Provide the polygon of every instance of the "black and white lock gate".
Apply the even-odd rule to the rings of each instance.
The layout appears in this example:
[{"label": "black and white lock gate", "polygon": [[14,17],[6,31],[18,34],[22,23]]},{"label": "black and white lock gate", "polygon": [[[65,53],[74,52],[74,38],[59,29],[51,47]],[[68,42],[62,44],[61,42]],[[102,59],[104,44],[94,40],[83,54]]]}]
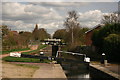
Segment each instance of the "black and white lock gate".
[{"label": "black and white lock gate", "polygon": [[[84,54],[74,53],[70,52],[58,51],[57,52],[56,57],[52,56],[51,57],[45,56],[43,56],[39,55],[41,56],[36,55],[22,54],[21,53],[21,57],[27,58],[31,58],[42,59],[54,60],[59,62],[64,61],[65,62],[69,62],[82,63],[90,63],[90,58],[86,57],[86,55]],[[58,56],[60,52],[64,52],[65,53],[79,56],[83,56],[84,58],[84,60],[76,60],[70,59],[62,58]]]},{"label": "black and white lock gate", "polygon": [[46,39],[42,42],[45,42],[42,44],[51,45],[52,45],[52,56],[55,57],[58,50],[59,50],[59,46],[65,45],[67,44],[63,43],[61,39]]}]

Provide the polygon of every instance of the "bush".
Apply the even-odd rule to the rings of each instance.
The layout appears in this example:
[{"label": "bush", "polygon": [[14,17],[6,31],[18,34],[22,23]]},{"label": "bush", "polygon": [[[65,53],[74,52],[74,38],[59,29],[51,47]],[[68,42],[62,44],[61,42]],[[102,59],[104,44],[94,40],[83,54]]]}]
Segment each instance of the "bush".
[{"label": "bush", "polygon": [[116,34],[112,34],[108,35],[108,36],[104,38],[104,42],[103,49],[104,47],[104,52],[106,52],[106,56],[108,57],[109,61],[118,61],[120,54],[120,49],[119,51],[120,47],[120,36]]},{"label": "bush", "polygon": [[106,55],[109,61],[113,61],[117,62],[115,61],[120,62],[118,60],[119,58],[118,57],[120,52],[119,48],[120,50],[120,23],[115,23],[111,24],[107,24],[104,26],[99,30],[94,32],[92,38],[93,45],[96,46],[97,49],[100,54],[104,53],[106,54],[108,55]]}]

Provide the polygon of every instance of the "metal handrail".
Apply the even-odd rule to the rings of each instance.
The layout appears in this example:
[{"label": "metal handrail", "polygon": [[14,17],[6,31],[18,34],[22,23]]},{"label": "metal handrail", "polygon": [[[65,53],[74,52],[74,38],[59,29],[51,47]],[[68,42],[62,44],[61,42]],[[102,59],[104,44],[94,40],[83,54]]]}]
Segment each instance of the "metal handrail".
[{"label": "metal handrail", "polygon": [[63,51],[57,51],[56,57],[58,57],[58,53],[62,52],[74,55],[83,56],[87,57],[86,56],[86,54],[75,53],[71,52]]}]

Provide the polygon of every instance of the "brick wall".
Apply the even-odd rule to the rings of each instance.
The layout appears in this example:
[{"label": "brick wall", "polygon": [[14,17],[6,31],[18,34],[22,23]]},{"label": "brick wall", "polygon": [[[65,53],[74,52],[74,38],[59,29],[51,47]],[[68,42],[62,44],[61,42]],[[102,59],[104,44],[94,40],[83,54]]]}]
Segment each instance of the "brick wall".
[{"label": "brick wall", "polygon": [[85,38],[86,41],[85,42],[87,46],[91,46],[92,44],[92,40],[91,40],[94,30],[99,29],[100,29],[101,26],[97,26],[97,27],[93,29],[86,33]]},{"label": "brick wall", "polygon": [[93,32],[92,31],[85,34],[87,35],[85,36],[86,40],[86,45],[90,46],[92,43],[91,37],[92,37]]}]

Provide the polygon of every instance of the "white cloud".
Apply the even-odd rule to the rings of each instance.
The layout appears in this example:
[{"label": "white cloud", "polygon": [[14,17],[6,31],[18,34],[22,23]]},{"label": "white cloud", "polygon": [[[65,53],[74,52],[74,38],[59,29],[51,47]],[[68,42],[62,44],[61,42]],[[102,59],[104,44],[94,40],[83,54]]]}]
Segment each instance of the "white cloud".
[{"label": "white cloud", "polygon": [[24,7],[25,9],[25,5],[22,5],[18,3],[7,3],[3,4],[3,10],[2,8],[3,12],[1,13],[6,14],[12,16],[17,16],[23,14],[25,14]]},{"label": "white cloud", "polygon": [[[54,7],[51,6],[51,7],[39,5],[31,4],[15,3],[4,3],[2,6],[3,11],[2,14],[3,20],[2,20],[3,22],[2,23],[6,25],[11,26],[9,27],[13,30],[15,30],[22,31],[20,30],[27,31],[32,31],[34,28],[36,23],[39,24],[39,28],[43,28],[47,29],[50,33],[54,33],[52,32],[58,29],[64,28],[63,25],[64,21],[66,17],[65,16],[67,12],[64,7],[62,7],[62,8],[61,12],[60,9],[61,7],[56,7],[58,8],[60,8],[58,9],[54,9],[56,8]],[[98,24],[99,24],[103,14],[107,14],[108,13],[103,13],[99,10],[89,10],[91,11],[87,11],[83,13],[77,11],[79,15],[79,21],[82,26],[89,27],[93,27]],[[51,3],[50,5],[54,5],[53,4],[56,6],[59,5],[57,6],[62,6],[62,5],[63,4],[58,3],[56,5],[55,4],[56,3]],[[64,3],[63,6],[70,7],[68,3]],[[70,5],[74,5],[76,4],[72,3]],[[50,4],[46,4],[47,5],[48,5]]]},{"label": "white cloud", "polygon": [[[9,25],[9,28],[13,30],[20,31],[31,31],[29,32],[33,31],[34,27],[35,29],[35,24],[29,24],[23,22],[23,21],[17,20],[19,21],[1,21],[0,22],[2,22],[3,26],[5,23],[5,25]],[[51,23],[43,24],[45,23],[41,24],[43,23],[38,23],[39,28],[44,28],[49,31],[49,33],[52,33],[56,30],[62,27],[59,26],[63,24],[60,24],[63,22],[53,22]],[[50,31],[50,30],[51,30],[52,31]]]},{"label": "white cloud", "polygon": [[[69,2],[72,2],[116,2],[120,0],[72,0],[72,1]],[[64,1],[68,2],[70,1],[69,0],[64,0]]]},{"label": "white cloud", "polygon": [[[57,11],[56,12],[53,8],[49,8],[43,7],[40,5],[25,4],[17,3],[4,3],[3,6],[3,10],[2,14],[3,18],[2,23],[6,25],[11,26],[9,27],[13,30],[22,31],[20,30],[27,31],[25,30],[30,31],[32,31],[33,30],[36,23],[39,24],[40,29],[41,28],[50,29],[57,29],[59,27],[59,23],[55,20],[63,19],[62,18]],[[43,23],[42,23],[40,22],[45,22]],[[54,20],[55,22],[52,21]],[[48,23],[44,23],[46,22]]]},{"label": "white cloud", "polygon": [[1,2],[118,2],[120,0],[4,0]]},{"label": "white cloud", "polygon": [[18,20],[19,21],[2,21],[3,26],[4,25],[8,25],[10,29],[20,31],[32,31],[34,26],[36,25],[34,24],[27,24],[22,21]]},{"label": "white cloud", "polygon": [[50,6],[59,7],[63,7],[76,6],[81,6],[89,4],[90,3],[84,2],[79,3],[75,2],[41,2],[43,3],[39,2],[30,2],[29,4],[41,5]]},{"label": "white cloud", "polygon": [[62,27],[60,27],[61,23],[57,22],[51,22],[53,23],[43,24],[39,24],[39,28],[52,29],[58,29]]},{"label": "white cloud", "polygon": [[29,13],[33,13],[42,14],[49,13],[50,11],[50,10],[46,8],[39,5],[36,5],[28,4],[25,8],[24,10]]},{"label": "white cloud", "polygon": [[99,21],[100,20],[102,16],[102,12],[99,10],[92,10],[94,11],[89,11],[84,13],[80,13],[80,17],[79,17],[82,22],[82,20],[85,21],[83,20],[87,21],[85,20],[92,21]]},{"label": "white cloud", "polygon": [[50,8],[50,12],[46,14],[43,14],[43,16],[44,18],[53,20],[56,19],[61,19],[63,18],[59,15],[60,14],[56,12],[58,11],[56,11],[52,8]]},{"label": "white cloud", "polygon": [[94,11],[90,11],[83,13],[79,13],[80,17],[79,15],[79,18],[80,23],[82,26],[93,27],[98,24],[99,24],[102,18],[103,14],[100,10],[92,10]]},{"label": "white cloud", "polygon": [[2,15],[3,13],[3,19],[6,20],[6,19],[9,20],[16,20],[14,21],[19,20],[23,20],[25,22],[29,21],[29,23],[34,23],[35,20],[36,22],[37,23],[36,19],[37,21],[37,18],[39,22],[39,19],[45,18],[43,19],[60,19],[61,17],[55,10],[51,10],[51,8],[47,8],[40,5],[36,5],[28,4],[24,5],[26,4],[16,3],[4,3],[3,6],[3,10]]}]

